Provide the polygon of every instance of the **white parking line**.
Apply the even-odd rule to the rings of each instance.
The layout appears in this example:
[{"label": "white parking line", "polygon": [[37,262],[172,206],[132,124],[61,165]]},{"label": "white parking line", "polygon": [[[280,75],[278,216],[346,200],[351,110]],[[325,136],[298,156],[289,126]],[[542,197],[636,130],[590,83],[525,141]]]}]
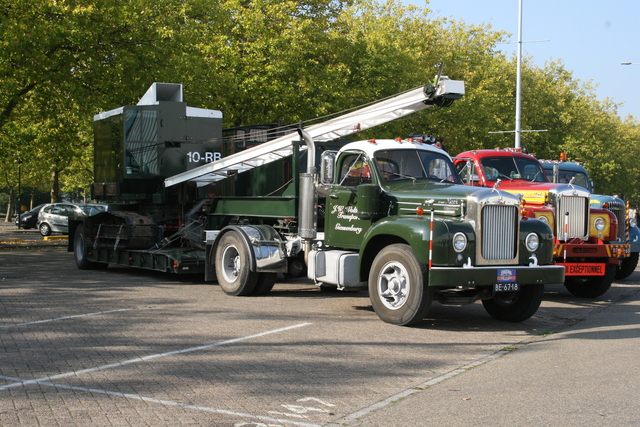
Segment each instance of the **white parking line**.
[{"label": "white parking line", "polygon": [[172,406],[201,411],[218,413],[232,416],[236,416],[244,418],[249,418],[274,423],[293,425],[304,427],[321,427],[320,425],[303,422],[251,414],[203,406],[158,399],[132,394],[80,387],[63,385],[59,384],[44,382],[40,382],[39,385],[44,385],[64,389],[109,395],[110,396],[115,396],[152,403],[161,404],[167,406]]},{"label": "white parking line", "polygon": [[133,309],[118,309],[112,310],[76,315],[54,318],[36,321],[30,322],[21,323],[5,325],[0,325],[0,329],[5,328],[23,326],[45,323],[76,318],[80,318],[85,317],[99,315],[132,310]]},{"label": "white parking line", "polygon": [[[84,374],[120,367],[135,363],[152,360],[157,358],[187,353],[231,344],[252,339],[297,328],[311,325],[313,323],[303,323],[295,325],[264,332],[205,345],[167,352],[129,359],[124,361],[76,371],[72,371],[56,375],[29,380],[22,380],[0,387],[0,391],[12,388],[33,384],[41,383],[73,376],[78,376]],[[8,377],[0,376],[0,379],[11,381],[16,381]]]}]

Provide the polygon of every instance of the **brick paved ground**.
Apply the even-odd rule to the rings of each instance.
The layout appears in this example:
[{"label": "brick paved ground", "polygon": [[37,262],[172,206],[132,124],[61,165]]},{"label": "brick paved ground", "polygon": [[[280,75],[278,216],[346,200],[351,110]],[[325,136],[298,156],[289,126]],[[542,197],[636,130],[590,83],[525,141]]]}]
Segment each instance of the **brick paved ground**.
[{"label": "brick paved ground", "polygon": [[550,289],[540,311],[530,321],[510,325],[490,319],[479,304],[461,307],[434,306],[424,324],[416,328],[401,328],[382,323],[372,311],[366,292],[333,295],[320,292],[307,280],[277,284],[270,295],[253,298],[226,297],[215,284],[203,283],[199,279],[116,267],[101,271],[78,271],[65,247],[0,251],[0,426],[294,426],[323,425],[417,385],[504,349],[515,347],[572,324],[636,290],[637,281],[618,284],[601,300],[575,299],[560,287]]}]

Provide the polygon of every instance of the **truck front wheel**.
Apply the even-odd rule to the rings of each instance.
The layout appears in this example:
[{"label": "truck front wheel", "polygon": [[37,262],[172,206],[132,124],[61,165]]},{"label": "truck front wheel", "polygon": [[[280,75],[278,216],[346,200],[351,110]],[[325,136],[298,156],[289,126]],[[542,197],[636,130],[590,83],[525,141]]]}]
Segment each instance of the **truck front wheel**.
[{"label": "truck front wheel", "polygon": [[215,267],[218,283],[226,294],[234,296],[244,296],[252,294],[256,286],[258,278],[258,273],[250,272],[248,250],[238,233],[234,231],[230,231],[223,235],[217,245],[215,251]]},{"label": "truck front wheel", "polygon": [[409,326],[418,323],[425,317],[432,303],[434,294],[433,289],[428,286],[427,279],[427,267],[417,260],[410,246],[405,244],[394,244],[386,247],[379,252],[373,262],[369,277],[368,285],[370,297],[374,311],[385,322],[398,325]]},{"label": "truck front wheel", "polygon": [[590,298],[595,298],[604,294],[610,288],[615,276],[618,266],[613,264],[608,264],[606,270],[605,275],[601,276],[587,276],[583,277],[579,276],[567,276],[565,279],[565,287],[574,296]]},{"label": "truck front wheel", "polygon": [[634,272],[637,266],[639,258],[639,252],[631,253],[630,257],[627,257],[622,260],[616,271],[615,279],[621,280],[626,278]]},{"label": "truck front wheel", "polygon": [[493,298],[486,300],[482,300],[482,304],[489,315],[498,320],[513,322],[520,322],[529,319],[538,309],[543,298],[544,288],[544,284],[534,284],[532,285],[523,285],[519,291],[496,293]]}]

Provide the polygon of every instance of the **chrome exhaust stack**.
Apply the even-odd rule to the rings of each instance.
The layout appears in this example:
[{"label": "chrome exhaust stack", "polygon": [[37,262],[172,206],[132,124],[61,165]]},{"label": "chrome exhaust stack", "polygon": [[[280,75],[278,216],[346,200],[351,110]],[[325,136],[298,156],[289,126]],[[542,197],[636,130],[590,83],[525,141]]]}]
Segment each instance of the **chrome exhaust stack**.
[{"label": "chrome exhaust stack", "polygon": [[317,211],[318,197],[316,183],[315,154],[315,143],[309,134],[302,129],[298,129],[299,136],[305,141],[307,148],[307,172],[299,175],[300,183],[299,214],[298,234],[303,240],[303,245],[305,262],[308,266],[308,255],[311,250],[312,242],[317,236]]}]

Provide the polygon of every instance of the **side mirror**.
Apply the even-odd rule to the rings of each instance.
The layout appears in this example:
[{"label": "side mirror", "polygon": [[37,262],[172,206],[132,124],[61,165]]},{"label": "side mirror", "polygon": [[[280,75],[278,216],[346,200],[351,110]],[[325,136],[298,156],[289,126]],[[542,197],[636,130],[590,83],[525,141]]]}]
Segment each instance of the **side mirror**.
[{"label": "side mirror", "polygon": [[336,151],[324,151],[321,156],[320,177],[320,181],[322,185],[328,185],[333,183],[335,178],[335,168],[337,153]]}]

